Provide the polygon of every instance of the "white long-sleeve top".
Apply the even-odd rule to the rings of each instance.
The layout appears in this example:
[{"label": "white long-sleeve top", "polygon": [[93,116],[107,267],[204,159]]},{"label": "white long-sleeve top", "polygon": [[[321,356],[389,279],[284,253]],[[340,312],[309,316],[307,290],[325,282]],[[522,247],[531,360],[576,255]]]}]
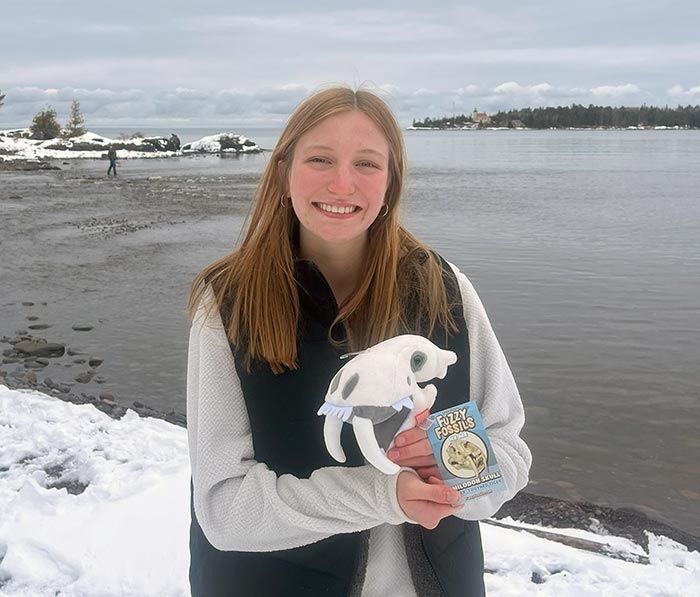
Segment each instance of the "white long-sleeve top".
[{"label": "white long-sleeve top", "polygon": [[[369,557],[363,596],[415,595],[406,560],[400,523],[412,522],[400,508],[396,495],[397,475],[387,475],[368,465],[357,467],[327,467],[315,470],[307,480],[288,474],[278,475],[264,463],[255,460],[251,430],[244,398],[227,336],[217,309],[206,310],[212,295],[206,295],[192,322],[189,341],[187,380],[187,425],[195,515],[206,537],[213,546],[222,551],[274,551],[302,546],[337,534],[371,529]],[[463,519],[477,520],[489,517],[527,484],[532,455],[519,435],[524,423],[523,405],[512,374],[481,301],[467,277],[450,263],[458,279],[468,331],[470,354],[470,397],[478,406],[508,490],[472,499],[455,515]]]}]

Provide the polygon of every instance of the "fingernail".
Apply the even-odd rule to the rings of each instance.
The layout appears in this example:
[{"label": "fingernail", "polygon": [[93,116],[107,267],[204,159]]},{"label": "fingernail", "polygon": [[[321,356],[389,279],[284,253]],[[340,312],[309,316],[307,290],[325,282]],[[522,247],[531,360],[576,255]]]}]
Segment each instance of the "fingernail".
[{"label": "fingernail", "polygon": [[399,453],[399,451],[394,449],[390,449],[387,455],[388,457],[388,458],[392,459],[398,457]]},{"label": "fingernail", "polygon": [[403,438],[401,437],[397,437],[396,439],[395,437],[394,444],[398,447],[399,447],[403,446],[404,442]]}]

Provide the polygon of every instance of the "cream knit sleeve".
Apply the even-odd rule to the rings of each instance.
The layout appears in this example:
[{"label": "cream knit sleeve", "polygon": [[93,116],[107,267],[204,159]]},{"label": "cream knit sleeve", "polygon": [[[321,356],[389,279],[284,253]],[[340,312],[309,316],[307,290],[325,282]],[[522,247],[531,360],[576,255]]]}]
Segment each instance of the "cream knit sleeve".
[{"label": "cream knit sleeve", "polygon": [[194,492],[195,515],[206,537],[215,548],[226,551],[272,551],[292,548],[315,542],[335,534],[361,531],[383,523],[398,524],[408,521],[396,500],[396,475],[386,475],[368,465],[357,467],[328,467],[317,470],[306,480],[287,474],[279,476],[264,463],[255,461],[250,424],[232,353],[217,308],[211,308],[207,316],[205,304],[212,299],[210,290],[195,316],[190,332],[187,375],[187,408],[189,452]]},{"label": "cream knit sleeve", "polygon": [[519,392],[505,356],[498,342],[481,301],[469,280],[457,267],[449,263],[458,279],[468,331],[470,351],[470,398],[477,403],[508,490],[475,498],[466,502],[464,508],[456,516],[469,520],[479,520],[493,515],[507,501],[527,485],[532,458],[531,452],[519,435],[524,424],[524,411]]}]

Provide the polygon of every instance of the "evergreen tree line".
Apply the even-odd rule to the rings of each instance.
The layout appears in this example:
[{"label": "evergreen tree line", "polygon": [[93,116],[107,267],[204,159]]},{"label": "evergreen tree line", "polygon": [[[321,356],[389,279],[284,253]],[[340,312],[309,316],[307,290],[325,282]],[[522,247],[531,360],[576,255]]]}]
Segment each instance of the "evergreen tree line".
[{"label": "evergreen tree line", "polygon": [[459,114],[461,115],[454,115],[451,117],[445,117],[433,119],[427,117],[422,121],[413,120],[413,126],[437,127],[442,128],[457,127],[473,123],[471,115]]},{"label": "evergreen tree line", "polygon": [[[86,134],[85,121],[80,109],[80,105],[78,101],[74,99],[71,105],[71,110],[65,127],[62,129],[57,119],[57,112],[49,105],[34,116],[30,129],[32,138],[37,139],[52,139],[60,136],[66,139]],[[6,96],[0,91],[0,108],[2,107]]]},{"label": "evergreen tree line", "polygon": [[500,111],[491,118],[497,126],[511,126],[514,120],[520,120],[526,127],[540,129],[554,127],[612,127],[625,128],[631,126],[674,126],[700,128],[700,106],[679,106],[675,108],[642,105],[641,107],[616,107],[572,104],[571,106],[551,108],[528,108],[506,112]]},{"label": "evergreen tree line", "polygon": [[[633,126],[679,126],[685,128],[700,128],[700,106],[659,107],[643,105],[639,107],[619,107],[572,104],[571,106],[528,108],[506,111],[500,111],[491,116],[490,126],[511,127],[521,124],[532,129],[561,128],[613,127],[622,128]],[[462,115],[432,119],[428,117],[423,121],[413,121],[413,126],[427,126],[445,128],[460,126],[472,122],[471,116]]]}]

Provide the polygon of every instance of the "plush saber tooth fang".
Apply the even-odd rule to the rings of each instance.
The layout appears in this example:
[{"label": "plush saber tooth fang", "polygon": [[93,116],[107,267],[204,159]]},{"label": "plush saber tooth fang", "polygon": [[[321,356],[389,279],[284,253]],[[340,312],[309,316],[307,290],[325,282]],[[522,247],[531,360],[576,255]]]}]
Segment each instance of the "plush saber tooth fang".
[{"label": "plush saber tooth fang", "polygon": [[340,438],[343,422],[341,418],[327,415],[324,424],[324,438],[327,449],[333,458],[337,461],[343,463],[347,460],[340,442]]},{"label": "plush saber tooth fang", "polygon": [[377,344],[365,350],[341,357],[355,356],[337,372],[331,381],[325,399],[317,414],[325,416],[324,429],[324,439],[328,452],[337,462],[346,462],[346,457],[340,441],[343,422],[352,424],[357,443],[368,462],[386,474],[394,474],[400,470],[399,466],[386,458],[385,453],[392,445],[396,434],[415,425],[415,415],[430,409],[436,399],[437,389],[432,384],[422,388],[417,384],[437,377],[444,378],[450,365],[455,363],[457,358],[454,352],[441,349],[425,337],[414,335],[401,335]]}]

